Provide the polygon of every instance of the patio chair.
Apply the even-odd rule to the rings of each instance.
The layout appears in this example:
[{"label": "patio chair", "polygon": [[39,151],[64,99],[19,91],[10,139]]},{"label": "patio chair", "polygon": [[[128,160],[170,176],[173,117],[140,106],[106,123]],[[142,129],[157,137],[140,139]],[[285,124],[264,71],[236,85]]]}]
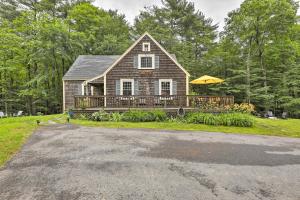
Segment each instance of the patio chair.
[{"label": "patio chair", "polygon": [[22,116],[23,115],[23,111],[17,111],[19,112],[15,115],[18,117]]},{"label": "patio chair", "polygon": [[287,112],[283,112],[282,115],[282,119],[287,119],[288,115],[288,113]]},{"label": "patio chair", "polygon": [[0,112],[0,118],[4,118],[5,116],[3,112],[1,110]]},{"label": "patio chair", "polygon": [[271,111],[267,111],[267,116],[268,118],[273,117],[274,117],[273,114],[273,112]]}]

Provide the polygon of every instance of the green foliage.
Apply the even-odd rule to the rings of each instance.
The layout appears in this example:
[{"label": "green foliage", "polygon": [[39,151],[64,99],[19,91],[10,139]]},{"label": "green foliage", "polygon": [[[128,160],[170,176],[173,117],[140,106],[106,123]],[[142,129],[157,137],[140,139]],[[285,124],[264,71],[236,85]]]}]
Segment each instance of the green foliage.
[{"label": "green foliage", "polygon": [[191,79],[207,74],[225,79],[225,83],[216,85],[204,86],[190,86],[194,93],[212,95],[234,95],[237,103],[253,103],[258,111],[273,110],[277,112],[287,109],[294,116],[298,116],[294,99],[300,98],[300,27],[297,16],[298,4],[295,0],[244,0],[239,8],[228,13],[224,30],[217,41],[217,27],[211,19],[195,8],[194,4],[186,0],[163,0],[161,7],[151,6],[142,11],[136,18],[134,25],[130,27],[124,17],[115,11],[106,11],[93,5],[91,0],[52,0],[35,1],[33,4],[23,0],[1,0],[0,5],[0,110],[7,108],[10,113],[20,110],[30,114],[43,113],[57,113],[62,111],[62,77],[78,56],[83,54],[102,55],[118,55],[123,53],[138,36],[147,31],[171,53],[176,54],[178,61],[192,74]]},{"label": "green foliage", "polygon": [[120,122],[122,119],[122,114],[115,112],[111,114],[110,117],[110,121],[116,122]]},{"label": "green foliage", "polygon": [[245,102],[255,104],[256,108],[260,110],[266,110],[273,109],[282,110],[287,97],[298,97],[299,93],[295,86],[299,87],[299,63],[299,39],[297,30],[296,16],[298,5],[295,1],[283,0],[245,0],[239,8],[229,13],[226,21],[226,25],[219,44],[218,51],[214,51],[207,57],[208,61],[212,61],[212,57],[216,59],[209,63],[208,66],[212,74],[222,74],[226,79],[226,83],[214,91],[226,91],[226,93],[234,95],[237,102]]},{"label": "green foliage", "polygon": [[246,127],[251,127],[254,125],[254,121],[253,117],[247,114],[239,113],[224,113],[220,114],[202,113],[191,113],[186,117],[186,121],[189,123],[200,124],[212,125],[217,126],[227,126]]},{"label": "green foliage", "polygon": [[244,103],[240,103],[242,104],[235,104],[228,106],[225,107],[225,111],[230,112],[246,113],[250,113],[249,114],[255,111],[255,106],[252,104]]},{"label": "green foliage", "polygon": [[161,121],[165,121],[167,118],[167,116],[165,112],[160,110],[147,111],[137,110],[131,110],[129,111],[124,113],[122,119],[122,121],[133,122],[148,122]]},{"label": "green foliage", "polygon": [[37,1],[29,5],[27,1],[15,0],[3,0],[0,4],[0,108],[3,111],[6,106],[10,113],[20,110],[30,114],[36,114],[37,112],[50,113],[58,113],[62,111],[62,77],[77,57],[78,55],[93,54],[91,55],[104,54],[108,55],[115,54],[120,54],[124,52],[131,42],[129,32],[129,27],[123,16],[114,11],[106,11],[92,5],[89,0],[74,0],[66,1],[62,0],[52,1],[47,0],[41,1]]},{"label": "green foliage", "polygon": [[300,98],[295,98],[297,99],[292,99],[292,100],[285,104],[284,105],[285,109],[288,111],[290,116],[299,117],[300,117]]},{"label": "green foliage", "polygon": [[108,121],[110,120],[110,116],[108,112],[107,114],[105,111],[100,110],[100,111],[93,113],[91,117],[91,120],[96,121]]}]

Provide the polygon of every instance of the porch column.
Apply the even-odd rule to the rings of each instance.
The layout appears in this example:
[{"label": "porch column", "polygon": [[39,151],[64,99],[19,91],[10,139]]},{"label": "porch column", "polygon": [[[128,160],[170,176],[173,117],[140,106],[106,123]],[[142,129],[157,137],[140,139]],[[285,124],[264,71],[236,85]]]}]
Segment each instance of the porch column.
[{"label": "porch column", "polygon": [[186,75],[186,96],[187,94],[186,100],[186,104],[188,108],[189,106],[189,96],[188,98],[189,92],[189,77],[190,76]]}]

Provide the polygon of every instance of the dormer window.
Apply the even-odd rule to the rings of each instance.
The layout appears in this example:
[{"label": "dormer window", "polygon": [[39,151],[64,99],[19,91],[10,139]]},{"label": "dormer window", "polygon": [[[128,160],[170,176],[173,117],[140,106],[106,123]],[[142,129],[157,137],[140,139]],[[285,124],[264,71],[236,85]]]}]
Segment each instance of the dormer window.
[{"label": "dormer window", "polygon": [[150,50],[150,43],[143,43],[143,51],[145,52],[149,52]]}]

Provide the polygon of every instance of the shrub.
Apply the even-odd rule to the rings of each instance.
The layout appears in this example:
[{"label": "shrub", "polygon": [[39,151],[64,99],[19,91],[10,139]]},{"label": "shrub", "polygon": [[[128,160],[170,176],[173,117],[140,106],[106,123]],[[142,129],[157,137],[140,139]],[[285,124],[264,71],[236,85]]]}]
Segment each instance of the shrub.
[{"label": "shrub", "polygon": [[163,121],[167,119],[167,116],[165,112],[160,110],[147,111],[137,110],[131,110],[129,111],[124,113],[122,117],[122,121],[133,122],[150,122],[159,121]]},{"label": "shrub", "polygon": [[120,122],[122,119],[122,114],[118,113],[112,113],[110,116],[110,121],[116,122]]},{"label": "shrub", "polygon": [[110,117],[109,113],[107,113],[104,111],[100,111],[93,113],[91,117],[91,120],[96,121],[109,121]]},{"label": "shrub", "polygon": [[42,116],[45,115],[41,112],[37,112],[36,115],[38,116]]},{"label": "shrub", "polygon": [[296,117],[300,118],[300,98],[296,98],[292,100],[287,103],[284,104],[284,106],[287,112],[288,110],[289,114],[295,117]]},{"label": "shrub", "polygon": [[152,110],[154,111],[150,111],[147,113],[151,116],[148,117],[153,121],[155,121],[159,122],[167,120],[167,116],[166,112],[165,112],[161,110]]},{"label": "shrub", "polygon": [[251,113],[255,111],[255,106],[252,104],[244,103],[240,103],[242,104],[235,104],[228,106],[225,107],[225,110],[232,112],[248,113]]},{"label": "shrub", "polygon": [[230,126],[245,127],[249,127],[253,126],[254,122],[253,118],[251,115],[243,113],[225,113],[221,114],[201,113],[192,113],[187,116],[187,117],[186,121],[189,123],[200,124],[213,125],[218,126],[216,125]]}]

